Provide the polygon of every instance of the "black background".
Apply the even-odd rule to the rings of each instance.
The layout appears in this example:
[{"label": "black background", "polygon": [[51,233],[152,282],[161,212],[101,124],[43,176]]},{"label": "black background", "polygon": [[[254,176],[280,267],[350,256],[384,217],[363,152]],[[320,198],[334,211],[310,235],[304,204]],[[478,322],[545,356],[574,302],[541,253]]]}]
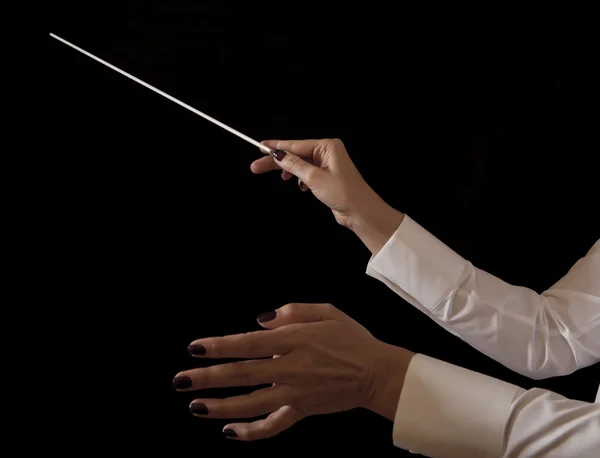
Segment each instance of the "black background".
[{"label": "black background", "polygon": [[[33,344],[35,357],[26,360],[36,408],[47,415],[34,424],[46,430],[64,418],[67,422],[46,444],[85,454],[102,449],[135,453],[160,450],[162,455],[259,452],[263,453],[371,450],[379,456],[405,453],[391,445],[392,423],[361,410],[307,419],[275,438],[254,443],[236,443],[220,436],[225,421],[193,418],[186,409],[193,396],[175,393],[170,386],[174,373],[198,365],[186,353],[187,344],[196,338],[256,330],[255,316],[289,302],[332,302],[383,340],[527,387],[541,386],[578,399],[592,401],[597,387],[597,368],[584,369],[572,376],[536,382],[517,375],[448,334],[364,272],[370,254],[350,232],[336,225],[329,211],[292,182],[283,183],[277,173],[255,177],[248,166],[261,155],[258,149],[47,36],[51,31],[258,140],[340,137],[366,179],[385,200],[412,217],[477,266],[511,282],[541,291],[557,281],[597,240],[598,177],[591,164],[598,150],[593,62],[591,4],[558,10],[476,6],[476,2],[437,6],[413,2],[368,3],[332,2],[123,1],[119,2],[56,2],[28,8],[31,47],[20,83],[36,108],[24,104],[14,112],[8,171],[8,241],[16,256],[10,260],[11,285],[17,290],[9,304],[29,315],[28,343]],[[215,397],[242,391],[214,390]]]}]

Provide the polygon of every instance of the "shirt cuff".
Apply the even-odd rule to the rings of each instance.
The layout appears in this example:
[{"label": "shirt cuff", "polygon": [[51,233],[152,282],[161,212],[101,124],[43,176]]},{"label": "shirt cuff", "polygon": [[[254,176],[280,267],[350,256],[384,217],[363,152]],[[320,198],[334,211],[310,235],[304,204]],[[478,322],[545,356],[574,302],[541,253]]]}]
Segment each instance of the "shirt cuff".
[{"label": "shirt cuff", "polygon": [[495,457],[502,456],[504,445],[504,436],[512,402],[522,389],[516,386],[418,353],[412,359],[407,372],[396,412],[393,430],[394,446],[427,456],[462,457],[470,456],[485,457]]},{"label": "shirt cuff", "polygon": [[456,286],[467,264],[466,260],[452,250],[409,217],[405,215],[401,224],[377,255],[371,257],[367,267],[367,274],[386,283],[396,285],[417,301],[428,311],[432,311]]}]

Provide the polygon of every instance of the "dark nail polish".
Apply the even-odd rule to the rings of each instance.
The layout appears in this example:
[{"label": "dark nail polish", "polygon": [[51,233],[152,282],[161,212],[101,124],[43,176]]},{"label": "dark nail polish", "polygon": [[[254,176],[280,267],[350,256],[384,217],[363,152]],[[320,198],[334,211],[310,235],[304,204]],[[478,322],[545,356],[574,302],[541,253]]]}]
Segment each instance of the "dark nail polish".
[{"label": "dark nail polish", "polygon": [[263,313],[257,317],[258,322],[262,323],[267,322],[273,320],[276,316],[276,312],[274,311],[271,311]]},{"label": "dark nail polish", "polygon": [[308,189],[307,185],[303,182],[300,180],[299,179],[298,184],[299,186],[302,191],[307,191]]},{"label": "dark nail polish", "polygon": [[173,381],[173,387],[178,390],[181,389],[186,389],[191,387],[192,386],[192,382],[190,378],[188,377],[183,376],[181,377],[175,377]]},{"label": "dark nail polish", "polygon": [[273,150],[271,153],[271,154],[276,160],[281,161],[285,157],[287,153],[285,151],[281,150]]},{"label": "dark nail polish", "polygon": [[224,429],[223,432],[224,436],[229,437],[237,437],[237,433],[234,430],[230,429]]},{"label": "dark nail polish", "polygon": [[208,413],[208,409],[206,405],[202,403],[192,403],[189,408],[190,412],[194,414],[201,415],[207,415]]},{"label": "dark nail polish", "polygon": [[188,351],[191,355],[198,356],[202,356],[206,354],[206,348],[202,345],[198,344],[188,345]]}]

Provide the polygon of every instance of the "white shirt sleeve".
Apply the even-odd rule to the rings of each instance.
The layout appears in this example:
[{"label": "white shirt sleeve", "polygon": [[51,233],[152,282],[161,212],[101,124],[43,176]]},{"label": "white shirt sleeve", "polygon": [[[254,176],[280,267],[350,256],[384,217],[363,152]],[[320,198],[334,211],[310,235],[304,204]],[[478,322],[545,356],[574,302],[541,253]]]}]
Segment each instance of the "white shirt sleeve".
[{"label": "white shirt sleeve", "polygon": [[[484,353],[523,375],[538,378],[567,374],[600,361],[600,239],[585,257],[579,260],[561,280],[540,295],[525,287],[511,285],[473,266],[412,220],[406,216],[397,231],[377,255],[370,260],[366,273],[383,282],[407,301],[424,312],[443,327]],[[393,438],[396,446],[429,456],[440,457],[499,457],[595,457],[600,456],[600,405],[567,399],[547,390],[535,389],[527,391],[508,383],[421,355],[415,355],[409,367],[396,413]]]},{"label": "white shirt sleeve", "polygon": [[588,254],[577,262],[564,277],[549,289],[540,294],[525,287],[511,285],[471,264],[453,251],[406,215],[399,228],[378,254],[371,259],[367,268],[367,274],[382,281],[407,301],[425,313],[443,327],[480,351],[520,374],[536,379],[567,374],[600,361],[600,240],[596,242]]},{"label": "white shirt sleeve", "polygon": [[546,390],[539,389],[525,390],[511,384],[422,355],[418,354],[413,357],[406,375],[393,427],[393,441],[395,446],[431,457],[445,457],[468,458],[492,457],[597,458],[600,454],[600,404],[571,400]]}]

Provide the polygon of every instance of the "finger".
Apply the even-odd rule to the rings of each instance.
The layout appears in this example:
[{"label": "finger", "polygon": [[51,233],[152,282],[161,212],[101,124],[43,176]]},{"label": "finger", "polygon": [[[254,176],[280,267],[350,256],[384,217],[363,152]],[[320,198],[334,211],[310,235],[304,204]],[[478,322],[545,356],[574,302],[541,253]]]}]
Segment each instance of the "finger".
[{"label": "finger", "polygon": [[251,441],[269,438],[274,436],[288,429],[303,418],[301,411],[290,406],[286,405],[274,412],[264,419],[249,423],[234,423],[226,425],[223,430],[224,435],[229,438],[244,441]]},{"label": "finger", "polygon": [[196,357],[217,358],[261,358],[268,357],[278,354],[284,354],[290,351],[293,345],[288,336],[267,331],[255,331],[253,332],[232,335],[221,337],[216,337],[200,339],[194,341],[188,346],[188,350],[191,355]]},{"label": "finger", "polygon": [[283,150],[305,158],[311,158],[315,149],[322,143],[323,140],[311,139],[309,140],[269,140],[261,142],[261,143],[270,148]]},{"label": "finger", "polygon": [[305,192],[309,190],[308,186],[301,181],[303,180],[298,179],[298,185],[301,190],[301,191]]},{"label": "finger", "polygon": [[281,150],[274,150],[272,154],[275,160],[275,163],[281,168],[302,180],[309,188],[314,186],[316,180],[321,176],[326,173],[323,169],[314,165],[297,155]]},{"label": "finger", "polygon": [[173,381],[173,388],[179,391],[190,391],[213,388],[236,387],[242,387],[272,384],[278,379],[287,379],[289,374],[280,369],[285,366],[279,363],[283,358],[274,359],[271,358],[263,360],[259,360],[243,361],[212,366],[204,368],[193,369],[181,372],[177,374]]},{"label": "finger", "polygon": [[260,174],[268,172],[275,170],[280,170],[281,168],[274,160],[271,156],[266,156],[268,157],[263,157],[253,162],[250,167],[252,172],[256,174]]},{"label": "finger", "polygon": [[293,177],[293,175],[288,172],[284,170],[281,175],[282,179],[285,181],[287,181]]},{"label": "finger", "polygon": [[290,303],[276,310],[259,315],[257,319],[260,325],[268,329],[275,329],[284,326],[297,323],[308,323],[329,320],[333,319],[341,321],[347,321],[352,319],[331,304],[314,304]]},{"label": "finger", "polygon": [[[281,168],[275,161],[273,157],[269,155],[256,160],[250,165],[251,171],[256,174],[261,174],[269,172],[275,170],[281,170]],[[283,171],[282,174],[282,178],[286,181],[293,176],[289,172]],[[306,157],[307,162],[312,163],[312,158]]]},{"label": "finger", "polygon": [[275,387],[269,387],[258,390],[245,395],[235,396],[223,399],[195,399],[190,405],[189,409],[191,413],[197,416],[208,418],[249,418],[261,416],[275,411],[288,402],[286,395],[287,386],[283,385],[279,385]]}]

